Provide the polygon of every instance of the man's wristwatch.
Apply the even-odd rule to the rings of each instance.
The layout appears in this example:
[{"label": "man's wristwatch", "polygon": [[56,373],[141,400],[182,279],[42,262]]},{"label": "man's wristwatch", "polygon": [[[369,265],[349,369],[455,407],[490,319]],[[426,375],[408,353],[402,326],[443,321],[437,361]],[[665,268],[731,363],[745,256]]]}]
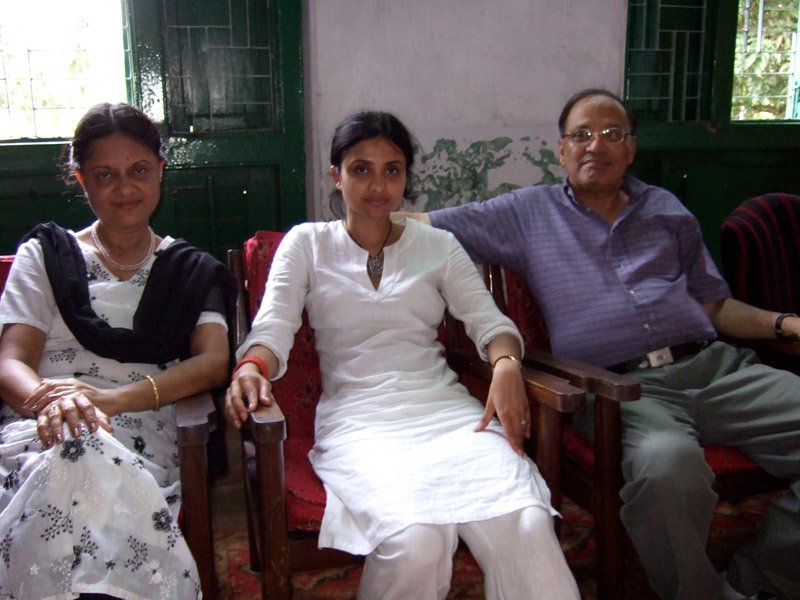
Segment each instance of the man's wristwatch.
[{"label": "man's wristwatch", "polygon": [[782,330],[782,324],[784,320],[789,317],[797,317],[797,315],[793,313],[781,313],[776,319],[774,328],[776,337],[785,340],[800,341],[800,337],[796,334],[792,334],[786,333]]}]

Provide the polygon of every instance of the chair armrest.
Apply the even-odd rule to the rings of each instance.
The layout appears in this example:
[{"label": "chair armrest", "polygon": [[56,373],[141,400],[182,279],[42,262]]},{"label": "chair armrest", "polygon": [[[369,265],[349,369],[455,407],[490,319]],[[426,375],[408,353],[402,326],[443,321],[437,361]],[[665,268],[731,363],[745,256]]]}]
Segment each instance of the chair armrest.
[{"label": "chair armrest", "polygon": [[[557,357],[543,351],[530,349],[526,351],[525,362],[548,372],[561,376],[587,392],[595,394],[594,415],[594,466],[592,475],[595,512],[599,519],[609,522],[618,519],[621,503],[619,492],[623,483],[621,468],[622,454],[621,439],[622,435],[621,412],[621,403],[638,400],[641,394],[641,384],[633,377],[616,373],[571,359]],[[604,546],[622,547],[622,537],[610,538],[603,541]],[[620,526],[615,532],[623,531]]]},{"label": "chair armrest", "polygon": [[176,404],[176,419],[183,516],[184,514],[183,533],[197,565],[204,597],[214,598],[216,594],[216,579],[214,569],[214,556],[209,486],[207,445],[210,432],[217,427],[215,406],[210,392],[205,391],[179,400]]},{"label": "chair armrest", "polygon": [[641,392],[640,383],[631,376],[614,373],[605,369],[575,360],[563,357],[558,357],[544,351],[533,349],[526,349],[524,363],[532,367],[568,380],[571,384],[585,391],[616,402],[625,402],[638,400]]},{"label": "chair armrest", "polygon": [[286,421],[285,416],[275,400],[268,406],[261,406],[249,414],[247,425],[251,431],[253,442],[260,443],[283,442],[286,438]]},{"label": "chair armrest", "polygon": [[[289,597],[280,593],[289,579],[280,575],[289,573],[288,536],[286,506],[285,471],[283,444],[287,433],[285,416],[275,400],[268,406],[260,406],[249,414],[242,436],[245,465],[245,483],[248,501],[248,514],[257,514],[258,531],[249,533],[257,540],[255,545],[251,544],[251,552],[259,556],[258,562],[254,563],[251,554],[251,565],[257,565],[261,570],[263,594],[268,590],[277,590],[276,595],[280,597]],[[245,447],[252,443],[255,454],[252,464]],[[245,439],[249,433],[249,442],[245,445]]]},{"label": "chair armrest", "polygon": [[[582,409],[585,404],[585,392],[559,377],[524,365],[522,371],[523,378],[529,398],[560,413],[572,413]],[[480,358],[477,354],[457,349],[450,349],[447,354],[448,363],[456,372],[467,372],[487,382],[491,382],[493,374],[492,367]]]},{"label": "chair armrest", "polygon": [[176,404],[176,417],[178,445],[183,446],[207,443],[209,432],[216,430],[217,424],[215,406],[210,392],[206,391],[179,400]]}]

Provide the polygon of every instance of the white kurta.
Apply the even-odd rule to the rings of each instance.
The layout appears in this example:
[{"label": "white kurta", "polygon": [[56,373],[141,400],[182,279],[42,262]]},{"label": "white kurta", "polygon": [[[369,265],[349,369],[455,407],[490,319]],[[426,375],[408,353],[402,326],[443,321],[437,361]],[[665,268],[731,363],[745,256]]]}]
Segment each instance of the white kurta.
[{"label": "white kurta", "polygon": [[374,289],[366,273],[367,253],[349,238],[342,222],[302,224],[289,231],[277,252],[270,273],[265,300],[255,318],[252,331],[239,351],[240,358],[253,343],[269,347],[279,359],[278,377],[282,376],[304,305],[315,333],[324,390],[317,409],[315,445],[309,457],[328,494],[320,535],[320,547],[334,547],[356,554],[369,554],[383,539],[415,523],[459,523],[488,519],[529,506],[541,506],[555,514],[549,503],[549,492],[532,460],[515,455],[496,420],[485,432],[474,433],[484,407],[467,392],[447,365],[436,333],[446,308],[462,321],[485,359],[486,343],[503,331],[519,335],[512,322],[499,312],[469,257],[451,234],[408,220],[400,241],[385,248],[385,266],[378,291]]},{"label": "white kurta", "polygon": [[[79,592],[103,593],[128,600],[183,599],[202,597],[195,563],[176,523],[181,501],[174,403],[155,411],[124,413],[112,418],[113,434],[100,429],[73,439],[65,429],[65,442],[43,450],[37,432],[35,419],[22,418],[8,406],[0,407],[0,596],[34,600],[74,598]],[[47,378],[77,377],[100,388],[114,387],[160,373],[162,365],[120,362],[94,354],[81,346],[64,322],[58,310],[44,267],[41,247],[36,239],[20,246],[0,306],[0,324],[26,323],[47,334],[38,374]],[[154,259],[127,281],[117,279],[101,264],[90,247],[79,241],[86,263],[92,309],[112,326],[130,328]],[[203,312],[198,322],[226,323],[222,314]],[[167,248],[174,240],[165,237],[157,252]]]}]

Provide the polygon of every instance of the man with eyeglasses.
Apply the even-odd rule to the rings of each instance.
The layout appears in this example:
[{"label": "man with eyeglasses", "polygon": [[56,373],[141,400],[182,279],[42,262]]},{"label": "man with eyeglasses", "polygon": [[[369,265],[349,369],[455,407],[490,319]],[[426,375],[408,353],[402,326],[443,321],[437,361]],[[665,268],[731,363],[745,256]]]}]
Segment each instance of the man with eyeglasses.
[{"label": "man with eyeglasses", "polygon": [[[671,192],[644,183],[625,173],[636,154],[636,118],[619,97],[603,89],[588,89],[569,98],[559,118],[559,158],[568,176],[564,184],[526,187],[486,201],[409,216],[453,232],[476,262],[500,264],[520,272],[543,310],[554,353],[634,376],[642,382],[641,400],[623,404],[623,479],[621,518],[644,565],[652,588],[660,597],[693,600],[760,597],[800,598],[800,377],[760,365],[752,352],[717,341],[718,333],[748,339],[783,337],[800,339],[800,320],[794,315],[778,315],[733,300],[703,242],[698,221]],[[710,487],[713,477],[699,444],[722,444],[740,448],[768,471],[791,480],[789,493],[773,500],[754,545],[737,552],[726,577],[716,572],[705,550],[717,494]],[[591,409],[575,421],[591,435]]]}]

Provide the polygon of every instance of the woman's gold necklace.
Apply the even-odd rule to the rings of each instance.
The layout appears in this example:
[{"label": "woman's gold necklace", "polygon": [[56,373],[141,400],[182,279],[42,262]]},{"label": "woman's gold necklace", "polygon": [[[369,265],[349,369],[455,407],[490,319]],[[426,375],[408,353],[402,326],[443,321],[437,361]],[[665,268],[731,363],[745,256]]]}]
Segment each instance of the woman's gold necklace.
[{"label": "woman's gold necklace", "polygon": [[97,232],[97,228],[98,222],[95,222],[91,228],[91,235],[93,243],[106,262],[115,268],[122,271],[137,271],[143,267],[150,259],[155,250],[156,242],[156,238],[151,228],[148,227],[150,238],[150,246],[144,258],[139,262],[133,265],[123,265],[117,262],[113,259],[108,251],[100,241]]},{"label": "woman's gold necklace", "polygon": [[372,255],[362,244],[357,241],[350,231],[345,219],[343,221],[345,228],[349,236],[357,245],[368,253],[367,268],[367,273],[370,278],[378,278],[382,276],[384,264],[384,256],[383,249],[392,232],[393,225],[391,220],[389,230],[376,255]]}]

